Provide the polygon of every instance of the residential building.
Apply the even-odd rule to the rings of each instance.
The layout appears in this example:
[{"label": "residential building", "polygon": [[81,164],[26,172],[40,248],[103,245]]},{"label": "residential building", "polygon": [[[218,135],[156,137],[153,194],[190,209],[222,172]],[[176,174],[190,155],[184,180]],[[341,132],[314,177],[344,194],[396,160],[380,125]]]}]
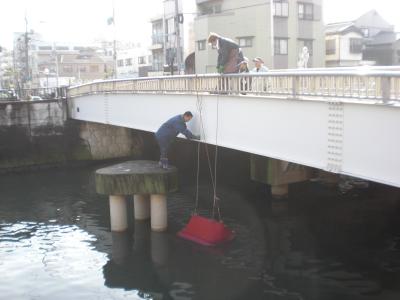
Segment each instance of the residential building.
[{"label": "residential building", "polygon": [[140,74],[140,70],[147,69],[151,66],[151,56],[150,51],[140,46],[140,44],[133,47],[126,49],[119,49],[117,53],[117,70],[118,78],[129,78],[138,77],[143,74]]},{"label": "residential building", "polygon": [[393,32],[386,32],[384,31],[374,36],[374,38],[366,42],[364,51],[363,55],[364,59],[374,61],[376,65],[387,66],[400,65],[400,37],[399,33]]},{"label": "residential building", "polygon": [[[84,45],[61,43],[53,43],[44,41],[40,35],[32,32],[28,34],[28,41],[25,40],[26,33],[15,33],[14,45],[15,67],[18,74],[18,81],[22,83],[21,87],[30,87],[34,88],[41,87],[52,87],[86,82],[98,79],[106,79],[112,72],[107,62],[99,53],[100,48],[95,45]],[[26,66],[28,60],[28,73]],[[28,46],[28,50],[26,52],[26,46]]]},{"label": "residential building", "polygon": [[[155,75],[170,74],[172,65],[172,71],[181,73],[184,67],[185,60],[190,54],[194,52],[194,46],[193,23],[195,7],[194,1],[180,0],[163,0],[163,14],[151,19],[152,27],[152,43],[150,47],[152,58],[152,69],[149,75]],[[178,36],[177,32],[179,32],[179,42]],[[176,11],[176,3],[178,8]]]},{"label": "residential building", "polygon": [[330,67],[366,65],[399,65],[400,52],[399,43],[400,45],[398,34],[394,32],[394,26],[386,21],[377,11],[371,10],[361,16],[356,20],[338,23],[328,24],[326,27],[326,65]]},{"label": "residential building", "polygon": [[394,26],[388,22],[375,10],[370,10],[361,16],[357,19],[353,21],[354,25],[362,31],[365,38],[372,38],[378,34],[382,32],[394,32]]},{"label": "residential building", "polygon": [[274,0],[271,8],[271,1],[259,0],[196,0],[197,8],[197,16],[194,23],[196,42],[196,73],[203,73],[216,72],[217,53],[207,45],[208,32],[214,32],[237,41],[247,58],[262,57],[267,67],[276,69],[297,68],[299,56],[304,46],[308,48],[310,55],[308,67],[323,67],[325,63],[325,50],[324,29],[322,17],[322,0]]},{"label": "residential building", "polygon": [[10,51],[0,46],[0,89],[9,89],[14,87],[14,76],[13,59],[13,55],[12,51]]},{"label": "residential building", "polygon": [[362,65],[363,57],[363,46],[364,42],[363,37],[363,32],[358,28],[354,26],[352,22],[348,22],[344,23],[340,23],[330,24],[326,26],[326,67],[349,67]]}]

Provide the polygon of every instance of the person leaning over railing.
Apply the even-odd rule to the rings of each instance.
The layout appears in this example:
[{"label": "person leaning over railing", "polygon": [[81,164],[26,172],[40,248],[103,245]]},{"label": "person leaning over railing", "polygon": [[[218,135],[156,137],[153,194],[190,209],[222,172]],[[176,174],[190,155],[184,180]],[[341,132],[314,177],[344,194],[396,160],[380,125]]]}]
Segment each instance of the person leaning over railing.
[{"label": "person leaning over railing", "polygon": [[217,49],[218,53],[217,64],[217,72],[221,74],[230,74],[238,72],[238,64],[244,59],[243,54],[241,49],[237,43],[231,39],[220,36],[218,34],[211,32],[208,38],[208,42],[213,49]]},{"label": "person leaning over railing", "polygon": [[[217,63],[217,72],[220,74],[231,74],[238,73],[239,69],[238,64],[244,60],[242,51],[238,44],[234,41],[228,38],[223,37],[215,33],[211,32],[208,38],[208,42],[212,48],[217,50],[218,54]],[[227,78],[222,78],[219,82],[216,88],[218,93],[227,93],[231,88]]]}]

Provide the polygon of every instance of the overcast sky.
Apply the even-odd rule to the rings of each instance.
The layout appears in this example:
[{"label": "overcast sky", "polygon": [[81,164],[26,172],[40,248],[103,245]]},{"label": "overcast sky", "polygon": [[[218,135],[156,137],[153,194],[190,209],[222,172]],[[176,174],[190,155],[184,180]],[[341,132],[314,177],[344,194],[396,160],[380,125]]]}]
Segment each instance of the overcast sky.
[{"label": "overcast sky", "polygon": [[[12,47],[13,32],[25,31],[25,12],[27,12],[29,29],[42,33],[44,39],[52,41],[85,42],[90,43],[96,38],[112,39],[112,32],[111,27],[107,25],[107,20],[112,14],[112,0],[1,0],[0,30],[0,46]],[[116,9],[117,38],[120,40],[145,42],[151,34],[149,20],[152,16],[161,13],[161,0],[114,0]],[[382,16],[395,25],[397,30],[400,30],[400,20],[399,16],[400,1],[392,0],[324,0],[324,18],[326,23],[354,19],[370,9],[376,9]],[[196,0],[183,0],[187,2]]]}]

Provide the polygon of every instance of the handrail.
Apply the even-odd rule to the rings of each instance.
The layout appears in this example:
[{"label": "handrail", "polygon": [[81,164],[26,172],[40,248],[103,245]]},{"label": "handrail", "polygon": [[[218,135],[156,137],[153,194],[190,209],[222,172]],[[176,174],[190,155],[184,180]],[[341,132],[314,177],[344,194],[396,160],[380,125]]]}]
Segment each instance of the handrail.
[{"label": "handrail", "polygon": [[72,87],[68,91],[70,97],[98,93],[110,92],[121,93],[163,93],[168,92],[189,93],[198,92],[205,93],[248,94],[254,94],[263,96],[284,95],[292,97],[309,96],[361,99],[375,99],[385,101],[395,100],[400,102],[400,72],[395,68],[390,69],[382,67],[363,68],[339,68],[287,70],[275,70],[265,73],[219,74],[201,74],[132,78],[97,81]]}]

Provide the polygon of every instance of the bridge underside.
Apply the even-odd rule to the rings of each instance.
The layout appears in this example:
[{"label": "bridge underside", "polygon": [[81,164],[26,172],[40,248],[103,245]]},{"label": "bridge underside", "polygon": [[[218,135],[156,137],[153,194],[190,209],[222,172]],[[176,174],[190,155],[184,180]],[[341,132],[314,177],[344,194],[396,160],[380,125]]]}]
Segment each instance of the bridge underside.
[{"label": "bridge underside", "polygon": [[[133,94],[101,94],[103,93],[76,97],[69,99],[70,117],[74,119],[114,125],[152,132],[156,131],[162,122],[175,115],[191,110],[195,116],[188,126],[196,134],[202,134],[202,139],[211,144],[217,143],[221,146],[325,170],[331,172],[353,176],[394,186],[400,187],[400,108],[387,105],[379,105],[362,101],[334,100],[330,101],[313,98],[300,100],[272,98],[244,95],[239,96],[202,94],[198,96],[191,94],[157,94],[153,93]],[[202,121],[199,112],[200,108],[202,112]],[[204,131],[200,130],[203,123]]]}]

